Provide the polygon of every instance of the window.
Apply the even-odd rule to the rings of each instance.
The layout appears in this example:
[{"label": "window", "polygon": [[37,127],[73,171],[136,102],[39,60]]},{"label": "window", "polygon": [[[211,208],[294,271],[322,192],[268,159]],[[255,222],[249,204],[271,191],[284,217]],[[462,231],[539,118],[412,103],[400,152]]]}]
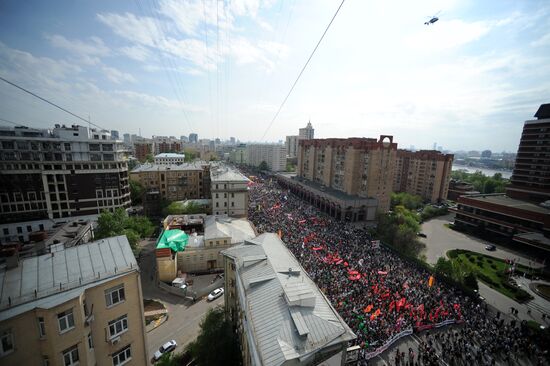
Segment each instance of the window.
[{"label": "window", "polygon": [[94,348],[93,343],[92,335],[90,332],[87,337],[88,341],[88,346],[89,350],[92,350]]},{"label": "window", "polygon": [[17,233],[22,233],[22,227],[17,227]]},{"label": "window", "polygon": [[63,352],[64,366],[69,366],[78,365],[79,363],[78,346],[76,345],[64,351]]},{"label": "window", "polygon": [[120,351],[117,352],[113,354],[113,365],[116,366],[122,365],[126,364],[130,359],[131,361],[131,349],[130,345],[128,345]]},{"label": "window", "polygon": [[234,207],[234,202],[231,202],[231,207]]},{"label": "window", "polygon": [[27,225],[27,232],[32,232],[32,228],[31,225]]},{"label": "window", "polygon": [[44,318],[42,317],[38,317],[39,333],[40,338],[41,338],[45,337],[46,333],[45,329],[45,325]]},{"label": "window", "polygon": [[74,328],[75,324],[74,323],[74,319],[72,309],[58,314],[58,320],[60,333],[64,333],[69,330]]},{"label": "window", "polygon": [[124,287],[125,286],[121,285],[107,290],[105,292],[106,303],[107,307],[113,306],[114,305],[125,300],[125,296]]},{"label": "window", "polygon": [[49,366],[50,364],[48,356],[43,356],[43,366]]},{"label": "window", "polygon": [[3,356],[13,352],[14,348],[13,336],[9,330],[1,333],[0,338],[0,356]]},{"label": "window", "polygon": [[9,229],[7,228],[3,228],[3,231],[4,235],[9,235]]},{"label": "window", "polygon": [[127,316],[126,314],[114,320],[109,322],[109,330],[110,338],[113,338],[125,332],[128,328],[128,323]]}]

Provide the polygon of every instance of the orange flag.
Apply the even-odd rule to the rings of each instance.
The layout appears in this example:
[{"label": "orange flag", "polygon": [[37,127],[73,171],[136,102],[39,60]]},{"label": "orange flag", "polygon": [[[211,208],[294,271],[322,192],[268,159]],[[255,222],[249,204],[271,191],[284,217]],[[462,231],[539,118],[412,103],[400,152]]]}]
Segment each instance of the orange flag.
[{"label": "orange flag", "polygon": [[432,276],[430,276],[428,282],[428,286],[431,287],[432,287],[435,281],[435,278]]}]

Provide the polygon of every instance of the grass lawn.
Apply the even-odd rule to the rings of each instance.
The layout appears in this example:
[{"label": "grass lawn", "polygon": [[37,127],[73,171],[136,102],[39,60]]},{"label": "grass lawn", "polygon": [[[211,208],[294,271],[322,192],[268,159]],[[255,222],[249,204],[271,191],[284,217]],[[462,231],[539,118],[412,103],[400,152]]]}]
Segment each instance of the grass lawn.
[{"label": "grass lawn", "polygon": [[[504,260],[486,255],[465,250],[452,250],[447,252],[447,256],[453,261],[458,263],[461,267],[465,267],[476,273],[479,280],[508,297],[509,297],[521,303],[533,298],[530,294],[523,290],[509,283],[508,280],[507,270],[510,266]],[[521,265],[516,265],[516,271],[528,272],[531,268]]]}]

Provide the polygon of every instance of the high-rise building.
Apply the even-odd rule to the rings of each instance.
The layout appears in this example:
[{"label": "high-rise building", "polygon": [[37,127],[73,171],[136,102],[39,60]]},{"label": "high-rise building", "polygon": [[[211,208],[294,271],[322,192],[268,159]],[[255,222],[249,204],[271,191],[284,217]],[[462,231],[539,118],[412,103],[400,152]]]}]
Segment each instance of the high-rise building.
[{"label": "high-rise building", "polygon": [[229,143],[234,146],[236,143],[236,138],[234,137],[230,137]]},{"label": "high-rise building", "polygon": [[120,139],[119,136],[119,132],[116,130],[112,130],[110,131],[111,135],[111,139],[115,140],[119,140]]},{"label": "high-rise building", "polygon": [[6,223],[84,215],[98,214],[103,210],[113,210],[117,208],[130,206],[127,163],[124,156],[124,148],[121,142],[112,140],[108,131],[100,131],[76,125],[68,127],[56,125],[54,129],[33,129],[25,127],[0,128],[0,214],[0,222]]},{"label": "high-rise building", "polygon": [[119,236],[66,248],[61,243],[50,246],[51,252],[43,255],[19,259],[15,251],[0,271],[0,305],[0,364],[10,365],[121,365],[131,360],[132,364],[143,365],[148,364],[143,302],[139,268],[126,236]]},{"label": "high-rise building", "polygon": [[248,186],[249,179],[236,170],[226,165],[213,165],[210,170],[212,202],[212,213],[215,215],[226,215],[238,217],[246,217],[248,213],[248,205],[249,201]]},{"label": "high-rise building", "polygon": [[230,152],[229,157],[229,161],[236,164],[248,164],[248,162],[247,149],[246,144],[240,144],[237,146]]},{"label": "high-rise building", "polygon": [[266,162],[269,170],[277,172],[286,170],[286,150],[284,145],[276,144],[249,144],[246,146],[247,152],[247,160],[249,165],[258,167],[262,162]]},{"label": "high-rise building", "polygon": [[148,155],[152,155],[153,153],[153,143],[151,140],[147,140],[143,140],[138,142],[133,142],[134,154],[135,158],[139,160],[141,162],[145,162],[147,158]]},{"label": "high-rise building", "polygon": [[305,126],[307,127],[301,128],[299,130],[299,137],[302,139],[309,140],[314,139],[314,130],[310,121],[307,122],[309,123]]},{"label": "high-rise building", "polygon": [[330,359],[327,364],[344,365],[346,360],[348,345],[356,336],[302,267],[295,257],[277,235],[272,233],[265,233],[255,238],[246,240],[241,244],[222,251],[224,260],[225,282],[224,302],[227,319],[232,322],[240,341],[243,366],[260,365],[316,365]]},{"label": "high-rise building", "polygon": [[430,151],[422,150],[415,152],[399,149],[397,153],[393,186],[393,192],[406,192],[410,194],[421,196],[424,200],[433,203],[439,203],[447,199],[448,190],[452,167],[453,155],[449,154],[443,154],[438,151]]},{"label": "high-rise building", "polygon": [[163,153],[178,153],[183,151],[182,142],[174,137],[172,136],[168,137],[164,136],[152,136],[153,144],[153,154],[156,155]]},{"label": "high-rise building", "polygon": [[189,140],[188,136],[183,135],[181,136],[180,137],[180,141],[183,143],[187,143]]},{"label": "high-rise building", "polygon": [[198,143],[198,134],[194,133],[190,133],[189,136],[189,143],[194,143],[194,144]]},{"label": "high-rise building", "polygon": [[550,103],[541,105],[535,115],[536,120],[530,120],[525,122],[519,145],[515,166],[511,179],[511,183],[507,188],[506,192],[509,197],[530,201],[535,203],[539,203],[550,199],[550,166],[548,163],[550,156]]},{"label": "high-rise building", "polygon": [[131,135],[129,133],[125,133],[124,135],[123,133],[123,141],[125,145],[131,145],[132,141],[131,140]]},{"label": "high-rise building", "polygon": [[[324,139],[300,140],[297,171],[297,176],[319,186],[320,188],[327,187],[351,196],[362,197],[371,197],[377,200],[378,209],[385,212],[390,209],[390,203],[397,151],[397,143],[393,143],[393,136],[380,136],[379,140],[372,138]],[[366,214],[364,212],[357,215]]]}]

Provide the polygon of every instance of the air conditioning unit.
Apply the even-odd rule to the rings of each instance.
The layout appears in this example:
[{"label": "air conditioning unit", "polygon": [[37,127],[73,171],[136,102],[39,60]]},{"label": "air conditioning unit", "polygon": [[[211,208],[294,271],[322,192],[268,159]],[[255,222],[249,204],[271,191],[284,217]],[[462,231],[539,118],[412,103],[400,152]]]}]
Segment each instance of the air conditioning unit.
[{"label": "air conditioning unit", "polygon": [[110,341],[111,344],[113,345],[117,344],[120,340],[120,336],[119,336],[112,338]]}]

